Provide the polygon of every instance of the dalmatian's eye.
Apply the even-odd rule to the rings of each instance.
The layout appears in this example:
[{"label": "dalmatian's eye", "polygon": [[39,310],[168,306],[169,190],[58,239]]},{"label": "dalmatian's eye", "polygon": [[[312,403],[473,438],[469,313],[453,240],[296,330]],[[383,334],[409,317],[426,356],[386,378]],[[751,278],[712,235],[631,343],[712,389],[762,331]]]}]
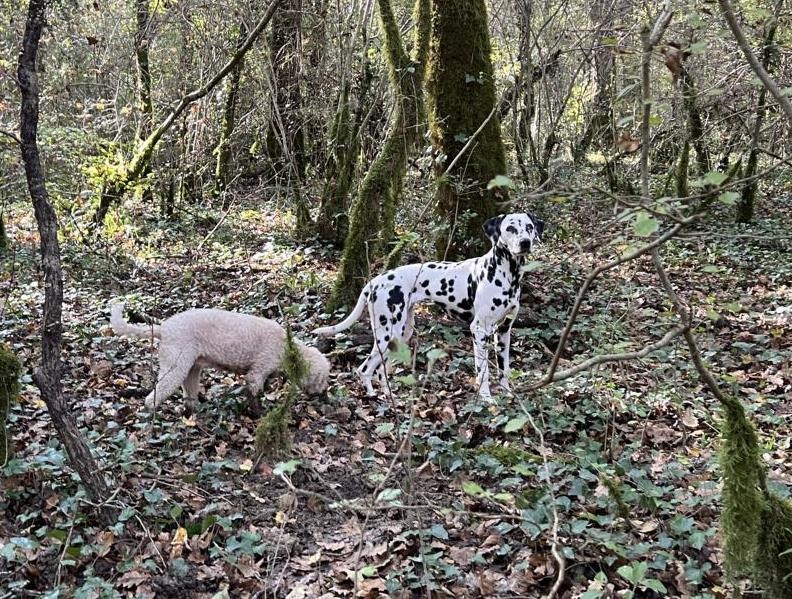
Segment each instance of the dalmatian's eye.
[{"label": "dalmatian's eye", "polygon": [[517,232],[516,228],[512,226],[508,226],[505,230],[509,233],[516,234]]}]

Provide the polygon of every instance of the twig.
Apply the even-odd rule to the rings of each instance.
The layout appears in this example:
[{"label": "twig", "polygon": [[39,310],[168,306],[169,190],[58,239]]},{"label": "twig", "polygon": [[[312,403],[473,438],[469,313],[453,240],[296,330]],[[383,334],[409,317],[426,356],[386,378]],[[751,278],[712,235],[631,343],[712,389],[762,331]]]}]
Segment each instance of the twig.
[{"label": "twig", "polygon": [[790,123],[792,126],[792,103],[784,94],[762,65],[753,52],[740,26],[737,21],[733,8],[729,0],[719,0],[719,4],[722,12],[736,40],[738,45],[745,56],[752,69],[765,87],[778,102]]},{"label": "twig", "polygon": [[21,145],[22,143],[21,139],[13,132],[2,129],[0,129],[0,134],[5,136],[11,139],[18,144]]}]

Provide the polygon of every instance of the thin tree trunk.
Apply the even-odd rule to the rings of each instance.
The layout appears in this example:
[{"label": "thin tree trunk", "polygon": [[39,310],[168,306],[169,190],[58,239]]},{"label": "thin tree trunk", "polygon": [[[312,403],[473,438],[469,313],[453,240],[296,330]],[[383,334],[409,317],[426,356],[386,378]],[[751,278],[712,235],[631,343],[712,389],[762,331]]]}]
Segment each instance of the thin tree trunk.
[{"label": "thin tree trunk", "polygon": [[22,99],[20,117],[21,147],[27,182],[39,230],[45,293],[42,328],[42,365],[34,371],[34,380],[40,390],[57,433],[65,448],[71,464],[77,471],[91,501],[98,504],[109,497],[108,486],[76,424],[64,397],[61,382],[64,372],[62,360],[62,323],[61,318],[63,294],[62,275],[56,215],[49,201],[37,143],[37,134],[39,110],[39,94],[36,61],[40,38],[45,25],[48,0],[30,0],[17,74]]},{"label": "thin tree trunk", "polygon": [[101,192],[100,203],[93,219],[97,224],[103,221],[112,203],[124,195],[129,188],[141,178],[158,142],[171,127],[188,106],[207,95],[232,71],[235,66],[246,54],[271,19],[281,0],[271,0],[271,4],[259,20],[243,45],[209,81],[199,88],[183,96],[174,108],[135,151],[131,160],[117,168],[118,176],[105,182]]},{"label": "thin tree trunk", "polygon": [[791,126],[792,124],[792,103],[773,79],[769,75],[766,70],[755,56],[747,40],[738,23],[732,6],[729,0],[719,0],[719,4],[726,20],[739,46],[754,72],[761,81],[764,86],[778,102]]},{"label": "thin tree trunk", "polygon": [[590,17],[597,30],[597,35],[595,47],[592,51],[596,76],[597,91],[593,103],[593,111],[584,133],[574,152],[574,159],[576,163],[582,161],[591,146],[602,149],[612,148],[615,138],[615,131],[612,130],[613,112],[611,103],[614,60],[614,52],[610,44],[606,43],[606,39],[614,36],[613,25],[614,21],[612,12],[609,8],[618,9],[612,3],[601,0],[597,0],[590,5]]},{"label": "thin tree trunk", "polygon": [[[760,139],[766,111],[767,88],[763,87],[759,94],[754,125],[751,140],[751,147],[746,165],[745,176],[749,181],[742,190],[740,202],[737,207],[737,222],[746,223],[751,221],[754,215],[758,182],[755,177],[758,161]],[[777,0],[774,14],[767,26],[762,55],[762,66],[769,71],[773,48],[774,40],[784,0]]]},{"label": "thin tree trunk", "polygon": [[[151,28],[151,17],[149,9],[150,0],[135,0],[136,19],[135,50],[137,73],[138,102],[140,114],[140,119],[136,133],[136,146],[150,135],[153,121],[152,84],[152,79],[149,62],[149,52]],[[146,204],[151,203],[152,193],[150,187],[146,186],[143,192],[143,199]],[[141,179],[145,179],[151,171],[150,159],[143,167]]]},{"label": "thin tree trunk", "polygon": [[404,49],[398,27],[389,0],[379,0],[381,23],[385,40],[385,53],[396,104],[393,119],[382,149],[368,171],[351,209],[350,224],[334,289],[329,304],[331,309],[354,302],[369,274],[369,264],[392,234],[396,209],[400,199],[407,166],[407,158],[421,138],[423,115],[423,81],[429,44],[429,0],[416,0],[414,13],[413,56],[409,57]]},{"label": "thin tree trunk", "polygon": [[305,177],[306,161],[306,152],[302,113],[302,95],[300,87],[302,66],[302,40],[301,36],[302,14],[302,0],[284,0],[284,5],[274,14],[270,45],[272,73],[271,114],[266,146],[275,174],[284,178],[293,196],[298,230],[307,230],[311,223],[310,213],[301,192],[302,183]]},{"label": "thin tree trunk", "polygon": [[[231,153],[230,141],[235,125],[235,119],[236,107],[242,71],[244,67],[244,59],[241,59],[234,68],[225,83],[225,99],[218,145],[216,149],[217,159],[214,177],[215,181],[214,194],[220,196],[224,194],[228,181],[228,169]],[[239,29],[237,51],[241,48],[247,36],[248,29],[244,21],[240,21]],[[224,196],[223,207],[228,208],[228,201]]]},{"label": "thin tree trunk", "polygon": [[[496,175],[506,175],[506,163],[499,120],[496,113],[496,101],[487,13],[484,0],[433,0],[432,5],[432,37],[427,75],[428,111],[432,143],[437,153],[446,157],[444,162],[438,162],[436,168],[438,179],[435,196],[436,210],[441,222],[450,223],[437,235],[436,248],[439,257],[468,257],[481,254],[490,245],[482,229],[484,221],[500,212],[498,202],[507,199],[503,189],[487,189],[488,184]],[[471,136],[478,131],[478,135],[462,160],[455,160]]]}]

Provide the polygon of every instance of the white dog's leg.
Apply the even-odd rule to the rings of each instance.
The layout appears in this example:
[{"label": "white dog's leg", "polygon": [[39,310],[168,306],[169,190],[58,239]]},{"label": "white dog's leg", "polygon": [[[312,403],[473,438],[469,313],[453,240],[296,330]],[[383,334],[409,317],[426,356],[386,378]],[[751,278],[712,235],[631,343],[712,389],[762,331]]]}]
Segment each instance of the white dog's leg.
[{"label": "white dog's leg", "polygon": [[498,361],[499,373],[500,373],[499,384],[502,390],[506,392],[510,392],[510,345],[511,329],[514,322],[512,318],[508,318],[499,326],[497,334]]},{"label": "white dog's leg", "polygon": [[202,367],[196,363],[192,367],[182,385],[182,388],[186,399],[198,399],[201,390],[200,381]]},{"label": "white dog's leg", "polygon": [[154,390],[145,398],[145,405],[147,409],[151,410],[174,393],[188,376],[197,357],[191,353],[162,344],[159,353],[159,367],[158,380]]},{"label": "white dog's leg", "polygon": [[486,399],[490,399],[491,395],[489,385],[489,376],[488,349],[487,344],[492,335],[492,324],[480,320],[474,320],[470,327],[471,332],[473,336],[474,352],[474,357],[477,375],[476,382],[479,396]]},{"label": "white dog's leg", "polygon": [[263,388],[266,381],[273,372],[273,369],[259,366],[253,366],[245,376],[246,383],[251,397],[255,399],[259,394]]},{"label": "white dog's leg", "polygon": [[[372,397],[376,395],[372,383],[372,378],[375,372],[379,372],[380,368],[384,369],[383,358],[376,344],[375,344],[370,355],[357,370],[359,376],[366,389],[368,396]],[[384,351],[388,351],[386,347]]]}]

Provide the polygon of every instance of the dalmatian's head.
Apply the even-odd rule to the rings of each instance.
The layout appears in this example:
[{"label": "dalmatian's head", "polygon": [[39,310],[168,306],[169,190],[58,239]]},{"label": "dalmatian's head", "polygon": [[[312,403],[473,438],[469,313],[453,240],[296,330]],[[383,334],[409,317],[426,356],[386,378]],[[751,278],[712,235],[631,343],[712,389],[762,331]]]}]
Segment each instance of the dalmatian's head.
[{"label": "dalmatian's head", "polygon": [[530,253],[536,240],[540,240],[544,229],[544,222],[535,216],[525,213],[513,213],[490,218],[483,224],[484,230],[492,242],[494,246],[502,246],[515,256],[524,256]]}]

